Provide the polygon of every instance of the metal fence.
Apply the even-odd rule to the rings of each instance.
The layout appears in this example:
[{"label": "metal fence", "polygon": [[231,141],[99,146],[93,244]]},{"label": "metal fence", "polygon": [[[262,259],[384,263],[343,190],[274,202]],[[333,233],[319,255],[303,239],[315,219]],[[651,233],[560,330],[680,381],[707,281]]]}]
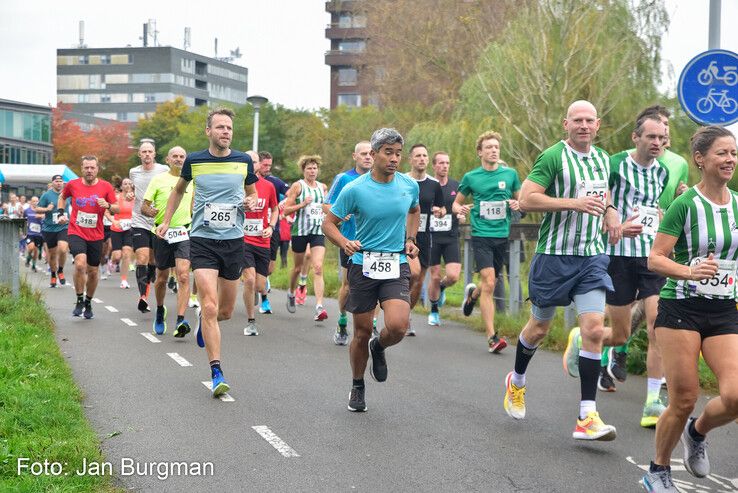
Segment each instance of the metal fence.
[{"label": "metal fence", "polygon": [[0,285],[3,285],[10,289],[13,295],[16,296],[20,293],[20,278],[18,254],[19,254],[19,243],[21,236],[21,231],[25,230],[26,223],[26,219],[8,219],[0,216]]}]

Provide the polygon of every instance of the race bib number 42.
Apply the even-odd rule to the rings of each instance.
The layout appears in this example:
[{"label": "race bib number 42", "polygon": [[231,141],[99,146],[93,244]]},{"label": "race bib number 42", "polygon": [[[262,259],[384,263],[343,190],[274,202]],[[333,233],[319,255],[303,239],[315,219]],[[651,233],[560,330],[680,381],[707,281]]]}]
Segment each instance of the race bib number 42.
[{"label": "race bib number 42", "polygon": [[78,211],[76,218],[76,224],[83,228],[88,228],[92,229],[97,227],[98,218],[98,214],[94,213],[89,213]]},{"label": "race bib number 42", "polygon": [[[718,266],[718,271],[712,278],[700,281],[690,281],[691,286],[693,287],[698,295],[725,298],[733,298],[735,293],[736,261],[730,260],[716,259]],[[692,259],[689,266],[694,267],[706,259],[700,257]]]},{"label": "race bib number 42", "polygon": [[659,209],[654,207],[639,206],[637,210],[638,214],[636,221],[643,226],[642,234],[650,236],[655,236],[659,226]]},{"label": "race bib number 42", "polygon": [[399,278],[400,270],[399,253],[364,252],[363,257],[363,263],[362,270],[365,277],[378,280]]},{"label": "race bib number 42", "polygon": [[480,201],[480,218],[488,220],[501,220],[507,217],[507,201]]},{"label": "race bib number 42", "polygon": [[236,216],[237,208],[235,205],[219,203],[206,203],[204,209],[204,225],[214,229],[229,229],[236,226]]}]

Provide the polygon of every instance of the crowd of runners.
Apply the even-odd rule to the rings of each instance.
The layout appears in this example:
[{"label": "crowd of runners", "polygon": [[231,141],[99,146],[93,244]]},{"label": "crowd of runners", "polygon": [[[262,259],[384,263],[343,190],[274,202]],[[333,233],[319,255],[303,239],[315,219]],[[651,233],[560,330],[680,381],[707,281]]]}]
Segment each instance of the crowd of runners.
[{"label": "crowd of runners", "polygon": [[[195,327],[197,344],[208,352],[214,397],[229,391],[222,369],[220,322],[233,316],[240,283],[247,317],[244,335],[259,335],[256,313],[271,314],[269,279],[279,255],[285,267],[286,244],[290,241],[294,260],[284,310],[293,315],[306,301],[309,272],[315,296],[314,321],[326,321],[324,267],[326,238],[340,249],[341,284],[334,344],[348,345],[352,378],[348,402],[349,411],[366,412],[365,368],[377,383],[388,380],[386,349],[415,334],[409,315],[419,298],[428,271],[429,325],[439,326],[447,289],[460,279],[459,223],[470,221],[472,250],[479,283],[465,286],[462,311],[468,317],[479,302],[489,352],[500,353],[509,343],[496,333],[494,291],[507,256],[512,217],[535,212],[543,217],[529,275],[530,318],[518,334],[513,367],[504,381],[503,409],[518,421],[526,416],[527,368],[552,324],[557,307],[575,303],[579,325],[570,331],[562,365],[567,373],[581,382],[573,439],[608,441],[616,438],[616,428],[604,422],[596,404],[597,391],[613,392],[626,378],[627,344],[643,318],[648,332],[647,384],[640,426],[656,429],[655,457],[640,484],[648,491],[677,491],[671,479],[670,458],[678,441],[683,443],[685,468],[699,478],[710,473],[705,437],[709,431],[738,419],[738,318],[735,285],[738,256],[738,195],[727,187],[736,166],[736,138],[724,127],[701,127],[691,139],[691,158],[701,179],[688,189],[688,162],[669,150],[669,111],[661,106],[648,107],[633,119],[632,148],[612,155],[593,145],[601,122],[594,105],[576,100],[563,118],[564,139],[543,151],[524,180],[501,160],[501,134],[485,131],[475,142],[480,164],[456,181],[451,176],[451,155],[416,144],[406,148],[403,137],[393,128],[382,128],[355,145],[352,168],[335,176],[330,187],[320,181],[321,156],[305,155],[297,162],[303,178],[289,185],[271,174],[272,155],[231,149],[234,113],[226,108],[210,111],[205,127],[209,148],[189,153],[180,147],[169,149],[164,166],[155,162],[155,145],[145,141],[137,151],[141,164],[115,186],[98,177],[99,167],[95,155],[81,158],[82,177],[66,183],[57,174],[47,192],[24,207],[13,204],[13,214],[28,218],[25,243],[29,266],[35,269],[41,250],[46,249],[51,289],[66,282],[63,269],[68,251],[74,259],[75,317],[93,318],[92,302],[101,272],[120,271],[120,289],[130,289],[128,274],[135,271],[136,308],[144,314],[156,303],[151,330],[160,335],[168,332],[167,288],[177,296],[173,337],[183,338]],[[699,393],[698,362],[701,356],[717,377],[720,394],[709,401],[699,416],[691,416]],[[409,173],[400,172],[403,152],[408,153]],[[197,308],[192,324],[185,318],[187,306]],[[377,328],[378,311],[383,311],[384,327]]]}]

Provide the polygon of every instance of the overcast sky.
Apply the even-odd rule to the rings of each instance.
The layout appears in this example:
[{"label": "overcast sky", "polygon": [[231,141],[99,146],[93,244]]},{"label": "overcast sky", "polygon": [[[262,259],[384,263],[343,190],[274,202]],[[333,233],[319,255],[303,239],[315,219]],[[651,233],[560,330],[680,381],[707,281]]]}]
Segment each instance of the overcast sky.
[{"label": "overcast sky", "polygon": [[[78,20],[85,20],[85,43],[90,47],[141,46],[142,24],[156,18],[160,44],[182,48],[184,27],[192,28],[192,52],[210,56],[214,55],[214,37],[218,38],[219,56],[226,56],[229,50],[239,47],[244,56],[235,62],[249,68],[249,93],[262,95],[287,107],[315,109],[329,105],[329,69],[324,63],[324,54],[330,45],[324,34],[330,19],[323,0],[258,0],[207,2],[194,2],[163,0],[131,0],[113,4],[103,1],[71,0],[63,2],[47,0],[1,0],[0,5],[0,98],[43,104],[56,104],[56,48],[71,48],[78,44]],[[694,55],[707,49],[708,15],[709,0],[667,0],[666,4],[672,22],[663,41],[665,88],[674,88],[681,70]],[[722,48],[738,52],[738,31],[726,21],[738,19],[738,0],[723,0]]]}]

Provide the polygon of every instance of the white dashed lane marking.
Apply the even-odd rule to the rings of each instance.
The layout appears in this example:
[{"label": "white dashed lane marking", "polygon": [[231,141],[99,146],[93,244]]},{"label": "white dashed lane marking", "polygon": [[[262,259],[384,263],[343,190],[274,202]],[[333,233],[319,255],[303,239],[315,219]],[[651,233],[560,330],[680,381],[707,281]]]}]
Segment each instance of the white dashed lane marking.
[{"label": "white dashed lane marking", "polygon": [[168,353],[166,354],[181,366],[184,367],[188,367],[193,365],[184,358],[174,351],[173,353]]},{"label": "white dashed lane marking", "polygon": [[[226,393],[221,395],[218,398],[223,402],[234,402],[235,400],[230,394]],[[202,384],[212,391],[212,382],[208,381],[203,381]]]},{"label": "white dashed lane marking", "polygon": [[282,455],[285,457],[300,457],[300,455],[291,447],[275,434],[272,431],[269,427],[261,425],[262,426],[252,426],[252,428],[260,435]]},{"label": "white dashed lane marking", "polygon": [[104,307],[110,312],[115,313],[119,311],[114,307],[109,305]]},{"label": "white dashed lane marking", "polygon": [[141,332],[140,334],[151,342],[153,343],[157,343],[162,342],[152,334],[147,332]]},{"label": "white dashed lane marking", "polygon": [[129,326],[137,326],[137,323],[133,322],[131,319],[127,318],[121,318],[120,320],[124,323]]}]

